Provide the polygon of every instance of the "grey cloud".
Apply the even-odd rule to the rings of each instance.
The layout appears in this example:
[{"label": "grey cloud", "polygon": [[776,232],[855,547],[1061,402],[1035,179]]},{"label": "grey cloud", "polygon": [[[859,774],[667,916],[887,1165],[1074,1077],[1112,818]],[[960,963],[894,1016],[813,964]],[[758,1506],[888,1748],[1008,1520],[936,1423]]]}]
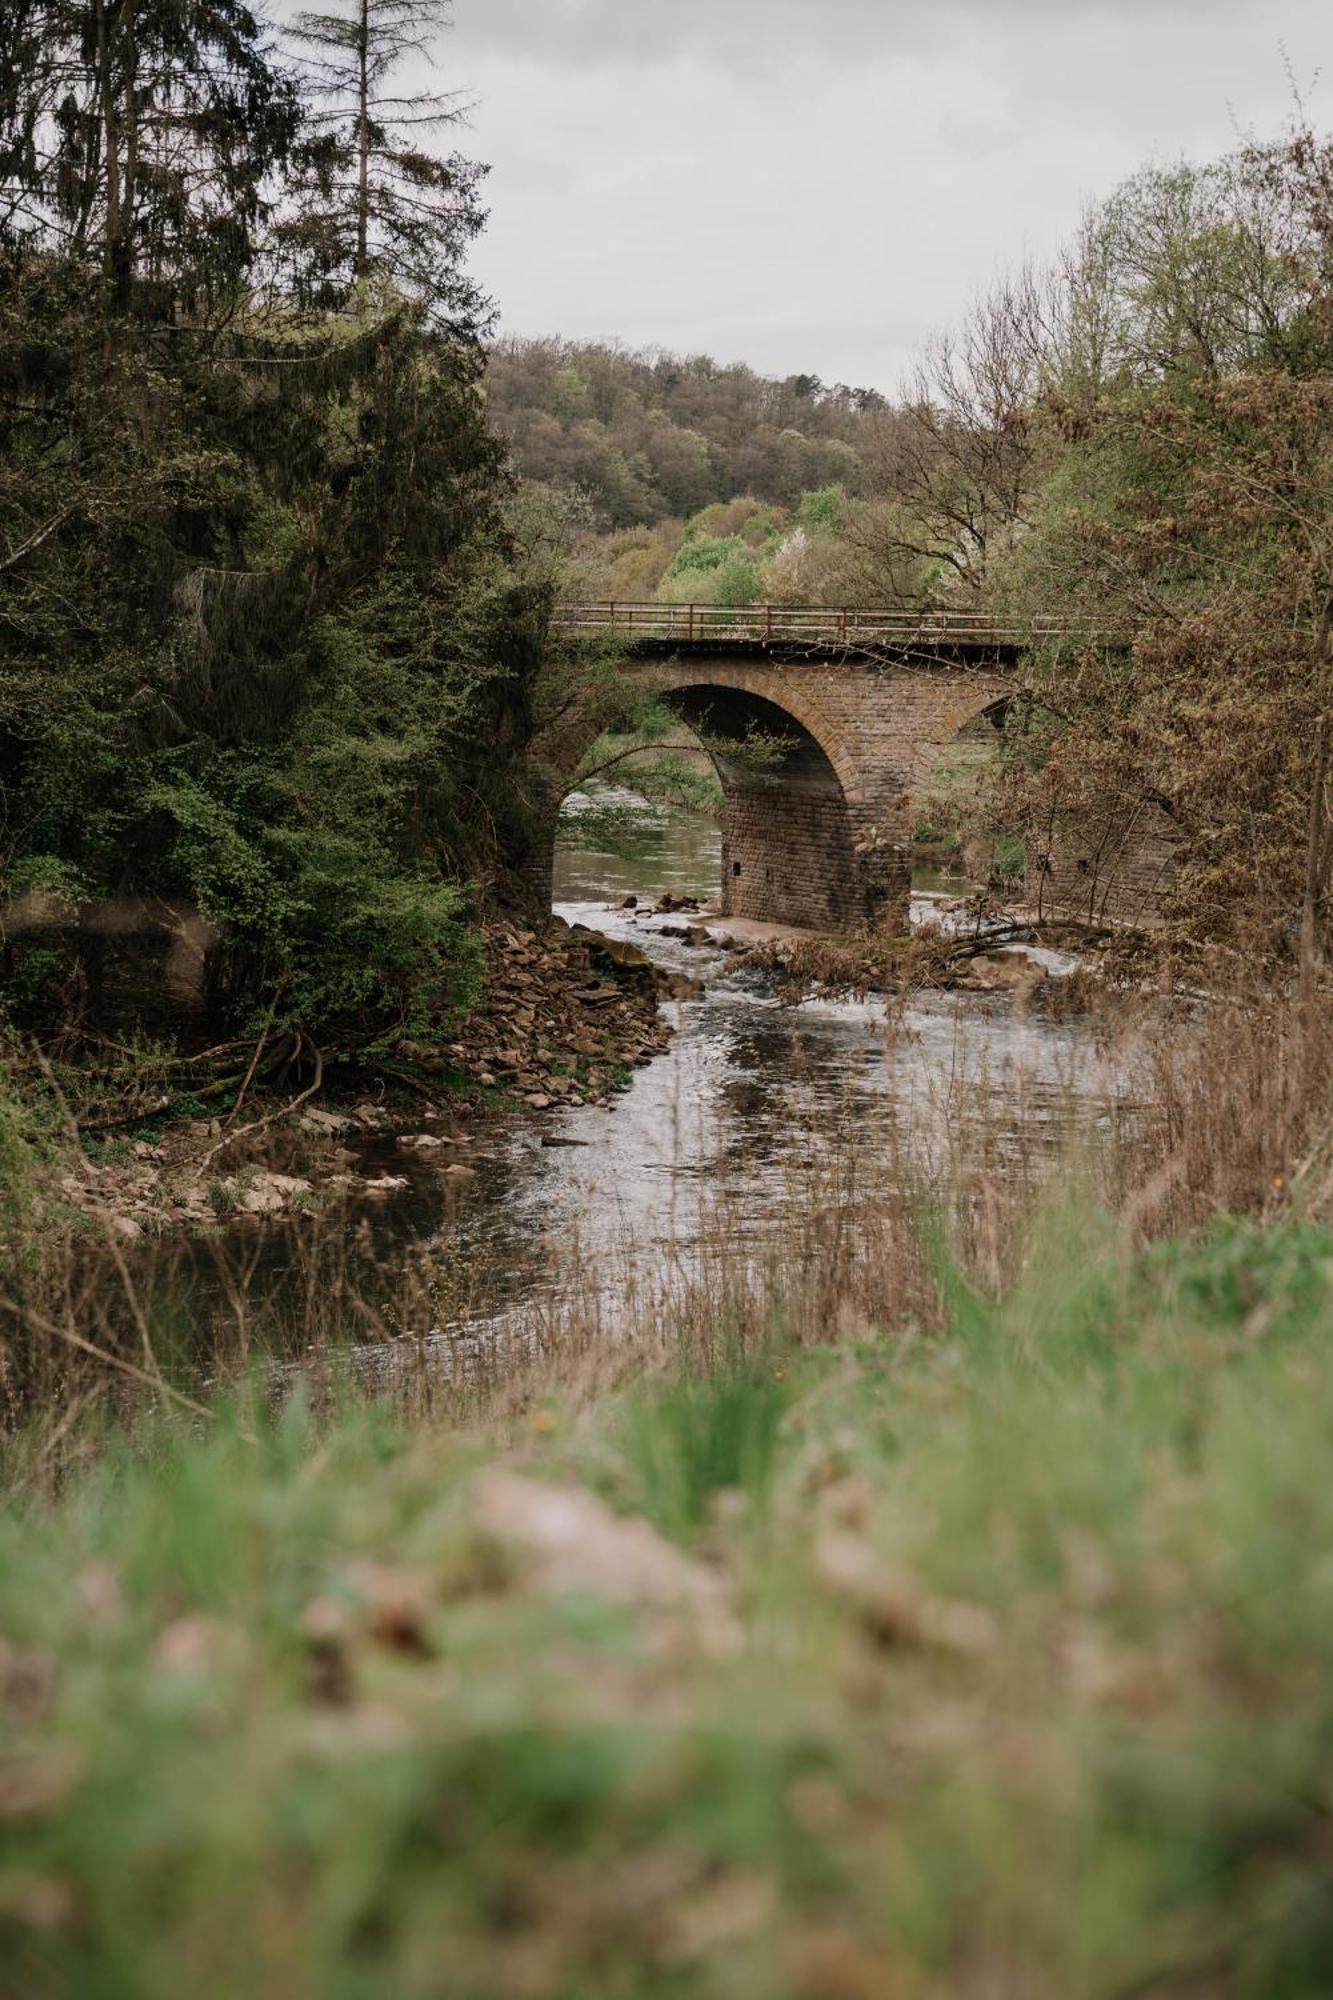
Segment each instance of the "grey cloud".
[{"label": "grey cloud", "polygon": [[[1076,224],[1080,210],[1149,158],[1210,157],[1235,144],[1237,127],[1274,134],[1292,109],[1280,49],[1285,44],[1303,87],[1326,51],[1326,0],[797,0],[455,0],[455,32],[438,51],[436,78],[458,86],[476,107],[462,144],[494,167],[487,189],[493,217],[473,260],[508,329],[709,350],[780,375],[802,369],[893,389],[927,331],[948,325],[999,271],[1029,256],[1042,262]],[[1327,90],[1312,93],[1313,115],[1327,115]]]},{"label": "grey cloud", "polygon": [[601,61],[657,62],[687,52],[730,63],[784,61],[807,53],[850,66],[893,50],[929,46],[1001,17],[1018,32],[1049,27],[1197,19],[1213,22],[1253,9],[1250,0],[1094,0],[1094,5],[1068,0],[936,0],[455,0],[455,23],[462,40],[471,47],[583,64]]}]

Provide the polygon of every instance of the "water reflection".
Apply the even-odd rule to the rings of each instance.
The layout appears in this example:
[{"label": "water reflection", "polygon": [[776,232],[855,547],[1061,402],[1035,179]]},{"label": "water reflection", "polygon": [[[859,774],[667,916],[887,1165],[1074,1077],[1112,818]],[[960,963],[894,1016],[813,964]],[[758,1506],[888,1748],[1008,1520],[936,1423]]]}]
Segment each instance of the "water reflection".
[{"label": "water reflection", "polygon": [[1086,1027],[1021,1018],[1005,998],[924,996],[891,1023],[882,1005],[829,999],[784,1006],[767,975],[744,971],[721,949],[700,953],[661,933],[669,920],[611,907],[627,896],[712,895],[717,889],[721,833],[714,822],[617,794],[573,806],[562,823],[556,870],[558,916],[634,941],[658,961],[705,979],[704,997],[672,1005],[674,1039],[614,1103],[556,1112],[543,1135],[522,1123],[487,1130],[474,1159],[479,1177],[461,1185],[387,1139],[376,1141],[364,1164],[408,1177],[410,1187],[392,1201],[350,1213],[332,1228],[299,1218],[263,1231],[237,1230],[191,1247],[182,1261],[160,1255],[160,1304],[186,1301],[190,1323],[234,1321],[238,1289],[273,1325],[286,1319],[299,1346],[303,1299],[333,1284],[360,1296],[367,1335],[391,1333],[405,1259],[428,1260],[437,1327],[467,1329],[541,1295],[575,1243],[609,1270],[625,1256],[650,1278],[689,1251],[717,1222],[720,1206],[753,1237],[782,1223],[794,1200],[808,1199],[810,1163],[848,1137],[880,1171],[898,1171],[908,1153],[911,1173],[929,1178],[984,1142],[990,1159],[1019,1161],[1058,1144],[1079,1121],[1094,1123],[1108,1115],[1118,1088]]},{"label": "water reflection", "polygon": [[716,820],[654,804],[623,788],[604,785],[592,793],[574,792],[565,801],[559,822],[555,855],[554,894],[556,907],[576,903],[616,901],[630,894],[654,898],[664,893],[708,899],[716,897],[720,888],[721,830]]}]

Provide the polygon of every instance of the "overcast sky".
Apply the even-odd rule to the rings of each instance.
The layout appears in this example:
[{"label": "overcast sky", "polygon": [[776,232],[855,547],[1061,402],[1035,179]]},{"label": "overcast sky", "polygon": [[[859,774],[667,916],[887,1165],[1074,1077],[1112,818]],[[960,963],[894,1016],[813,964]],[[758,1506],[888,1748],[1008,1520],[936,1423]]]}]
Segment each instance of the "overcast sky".
[{"label": "overcast sky", "polygon": [[1332,125],[1330,86],[1316,75],[1333,50],[1330,0],[887,0],[455,0],[455,29],[441,45],[441,80],[476,100],[463,147],[491,164],[489,228],[473,259],[510,332],[608,338],[748,361],[762,370],[895,388],[920,342],[1004,266],[1052,251],[1081,211],[1144,161],[1209,156],[1235,143],[1237,131],[1275,135],[1291,112],[1283,48],[1318,122]]}]

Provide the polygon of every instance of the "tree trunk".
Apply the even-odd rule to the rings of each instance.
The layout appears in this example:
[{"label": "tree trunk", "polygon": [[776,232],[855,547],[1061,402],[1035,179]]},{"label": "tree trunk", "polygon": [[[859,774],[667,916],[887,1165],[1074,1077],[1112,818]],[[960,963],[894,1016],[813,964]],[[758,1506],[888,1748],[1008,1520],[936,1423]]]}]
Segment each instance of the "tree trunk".
[{"label": "tree trunk", "polygon": [[358,159],[357,246],[355,275],[359,282],[367,275],[368,259],[369,156],[370,148],[369,121],[369,16],[370,0],[360,0],[358,53],[359,69]]},{"label": "tree trunk", "polygon": [[96,59],[98,82],[98,98],[102,124],[106,199],[105,238],[103,249],[104,270],[109,279],[114,276],[116,251],[120,230],[120,163],[115,101],[111,72],[111,51],[106,14],[106,0],[95,0]]},{"label": "tree trunk", "polygon": [[124,104],[125,156],[123,185],[121,192],[117,254],[117,278],[127,297],[134,270],[134,222],[139,142],[136,99],[137,85],[137,46],[135,30],[135,6],[131,0],[126,10]]}]

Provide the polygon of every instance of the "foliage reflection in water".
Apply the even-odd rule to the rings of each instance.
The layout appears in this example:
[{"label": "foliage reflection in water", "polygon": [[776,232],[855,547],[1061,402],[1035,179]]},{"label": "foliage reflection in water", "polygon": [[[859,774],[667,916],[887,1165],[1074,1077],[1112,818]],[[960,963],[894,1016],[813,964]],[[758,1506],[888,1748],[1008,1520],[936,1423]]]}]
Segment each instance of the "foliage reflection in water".
[{"label": "foliage reflection in water", "polygon": [[601,1294],[666,1283],[724,1228],[751,1246],[779,1227],[797,1204],[827,1197],[829,1163],[853,1160],[862,1197],[907,1175],[926,1183],[972,1166],[1026,1175],[1079,1123],[1104,1119],[1118,1087],[1086,1027],[1019,1017],[1006,1000],[925,995],[892,1016],[881,1002],[822,999],[784,1005],[769,975],[737,968],[724,949],[694,949],[662,932],[673,920],[614,907],[628,896],[716,894],[721,837],[715,823],[618,792],[565,814],[557,856],[557,916],[634,942],[657,962],[705,982],[702,999],[671,1003],[674,1040],[612,1103],[554,1112],[540,1133],[527,1124],[484,1129],[475,1155],[478,1179],[460,1185],[383,1137],[365,1150],[364,1164],[408,1177],[406,1192],[337,1222],[298,1217],[263,1231],[243,1227],[177,1250],[146,1247],[140,1272],[154,1305],[197,1345],[201,1320],[223,1331],[243,1322],[288,1329],[287,1351],[299,1351],[312,1295],[345,1294],[370,1341],[421,1330],[417,1309],[404,1322],[407,1266],[417,1296],[430,1295],[432,1346],[505,1325],[568,1282]]}]

